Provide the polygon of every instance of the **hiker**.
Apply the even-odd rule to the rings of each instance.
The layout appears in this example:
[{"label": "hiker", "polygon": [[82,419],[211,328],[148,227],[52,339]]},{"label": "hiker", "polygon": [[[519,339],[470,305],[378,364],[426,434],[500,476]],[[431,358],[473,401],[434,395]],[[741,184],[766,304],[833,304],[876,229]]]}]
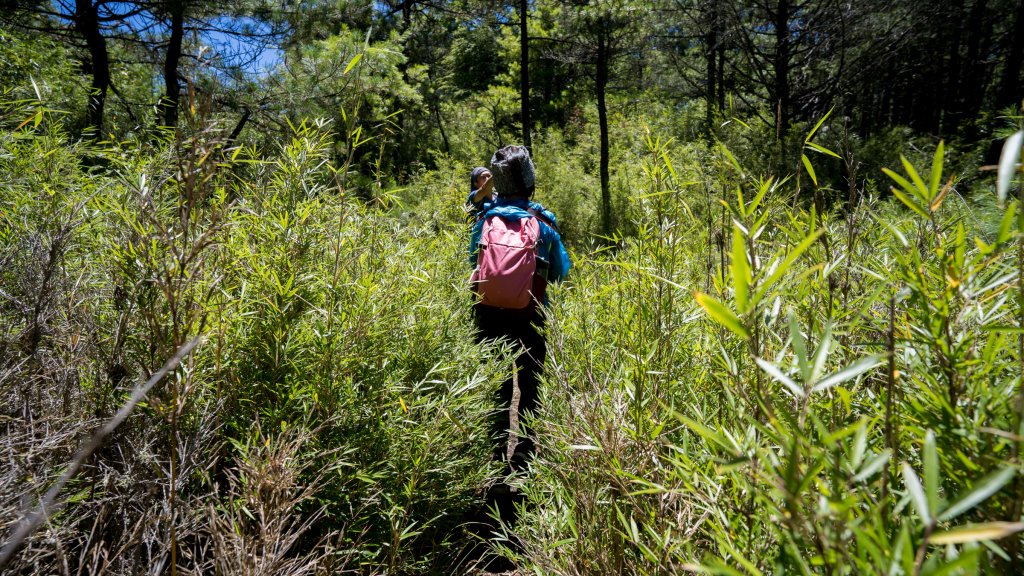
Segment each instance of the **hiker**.
[{"label": "hiker", "polygon": [[[476,221],[494,205],[494,182],[492,173],[486,167],[476,167],[471,171],[470,180],[470,192],[467,202],[467,210],[471,216],[472,220]],[[538,216],[557,231],[557,221],[553,213],[531,199],[528,203],[533,214]]]},{"label": "hiker", "polygon": [[471,190],[467,202],[470,212],[474,219],[478,219],[488,209],[493,205],[493,181],[491,171],[484,167],[477,167],[472,170],[470,177],[470,186]]},{"label": "hiker", "polygon": [[509,445],[513,377],[517,382],[519,390],[518,416],[536,410],[538,398],[538,383],[546,352],[546,343],[542,332],[544,321],[543,306],[546,302],[546,284],[563,280],[569,271],[570,261],[557,230],[554,215],[530,200],[535,188],[534,167],[526,147],[508,146],[497,151],[492,158],[490,172],[496,195],[474,225],[470,243],[470,262],[474,266],[473,285],[480,298],[474,308],[478,340],[504,339],[516,346],[515,375],[503,384],[498,393],[498,404],[505,408],[496,414],[493,430],[499,440],[495,456],[500,459],[507,457],[506,471],[523,470],[533,451],[533,442],[525,432],[513,451]]}]

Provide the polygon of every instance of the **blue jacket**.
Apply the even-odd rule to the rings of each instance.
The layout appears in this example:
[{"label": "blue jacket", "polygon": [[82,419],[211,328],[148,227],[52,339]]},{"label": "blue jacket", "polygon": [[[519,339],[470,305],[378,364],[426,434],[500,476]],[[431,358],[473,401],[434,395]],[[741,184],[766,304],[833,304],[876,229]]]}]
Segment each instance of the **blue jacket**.
[{"label": "blue jacket", "polygon": [[[469,249],[469,260],[471,265],[476,266],[479,242],[481,237],[483,225],[486,218],[495,215],[507,220],[516,220],[531,217],[527,209],[532,208],[536,205],[554,223],[554,215],[538,204],[522,199],[504,199],[499,197],[489,206],[485,206],[485,211],[473,227],[471,237]],[[570,260],[558,232],[538,217],[540,235],[537,255],[549,263],[548,276],[548,282],[558,282],[565,279],[571,266]]]},{"label": "blue jacket", "polygon": [[[494,200],[490,198],[484,198],[478,202],[474,202],[473,198],[478,190],[472,189],[467,199],[467,203],[470,207],[471,213],[473,218],[479,220],[488,211],[496,205]],[[540,214],[555,226],[557,232],[558,223],[554,213],[547,209],[537,202],[529,201],[528,204],[531,209]]]}]

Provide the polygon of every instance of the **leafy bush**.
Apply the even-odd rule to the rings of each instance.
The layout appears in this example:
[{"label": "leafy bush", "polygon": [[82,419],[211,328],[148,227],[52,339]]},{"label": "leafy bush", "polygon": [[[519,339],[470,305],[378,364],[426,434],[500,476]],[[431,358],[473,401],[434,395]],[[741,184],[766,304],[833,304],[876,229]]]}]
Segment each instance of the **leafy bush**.
[{"label": "leafy bush", "polygon": [[[494,389],[511,369],[507,347],[474,345],[466,286],[465,157],[441,155],[404,190],[353,191],[347,160],[335,153],[325,123],[300,123],[287,141],[271,151],[225,147],[223,130],[192,114],[176,139],[88,144],[70,141],[47,113],[26,102],[1,108],[0,199],[0,386],[6,460],[0,471],[0,519],[12,528],[72,459],[80,441],[113,413],[184,344],[201,334],[203,343],[159,383],[61,491],[60,507],[5,567],[15,572],[74,570],[119,573],[160,572],[442,574],[472,570],[465,521],[475,517],[496,471],[487,424]],[[787,573],[1009,573],[1021,567],[1021,498],[1022,217],[1017,204],[962,198],[948,174],[945,146],[915,154],[885,175],[886,199],[858,185],[844,211],[829,208],[822,159],[831,156],[832,136],[808,130],[791,178],[761,176],[744,163],[758,152],[661,139],[632,117],[612,116],[623,133],[613,153],[619,236],[590,244],[599,211],[589,135],[545,132],[535,142],[541,201],[555,210],[576,254],[570,283],[552,287],[548,326],[549,357],[540,412],[531,418],[539,449],[529,471],[508,481],[527,497],[518,522],[501,530],[495,547],[525,569],[544,574]]]},{"label": "leafy bush", "polygon": [[508,366],[500,353],[489,363],[471,339],[460,222],[424,219],[400,226],[394,217],[339,191],[328,163],[330,137],[314,125],[300,125],[291,142],[271,157],[221,149],[223,134],[194,117],[188,134],[178,140],[150,145],[140,141],[92,146],[70,143],[50,121],[17,127],[21,114],[10,114],[3,136],[3,387],[8,446],[19,456],[4,470],[3,519],[9,525],[70,457],[78,436],[119,408],[136,381],[146,378],[191,337],[202,334],[206,341],[157,387],[72,482],[64,509],[44,532],[34,535],[15,559],[16,571],[68,562],[87,570],[164,572],[172,563],[191,571],[226,570],[234,573],[351,571],[409,573],[444,567],[465,544],[460,525],[478,503],[491,471],[486,415],[492,409],[490,389]]}]

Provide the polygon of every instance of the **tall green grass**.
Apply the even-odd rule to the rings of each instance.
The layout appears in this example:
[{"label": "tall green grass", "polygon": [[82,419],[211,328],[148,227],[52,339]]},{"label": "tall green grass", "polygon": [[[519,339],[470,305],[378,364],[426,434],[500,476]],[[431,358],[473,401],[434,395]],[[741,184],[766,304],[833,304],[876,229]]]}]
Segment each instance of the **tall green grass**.
[{"label": "tall green grass", "polygon": [[[882,202],[856,189],[857,202],[848,214],[800,208],[799,179],[752,175],[724,148],[683,147],[651,138],[643,158],[644,185],[633,197],[636,235],[579,263],[572,286],[558,294],[551,330],[552,359],[543,410],[536,422],[541,448],[525,490],[531,505],[512,534],[524,551],[517,557],[539,574],[783,573],[886,574],[1004,573],[1019,568],[1020,501],[1018,474],[1020,379],[1017,229],[1014,203],[990,221],[980,221],[943,169],[944,151],[940,144],[929,167],[907,163],[889,174],[896,198]],[[800,177],[814,188],[813,164]]]},{"label": "tall green grass", "polygon": [[[496,477],[487,425],[494,389],[511,369],[507,349],[473,343],[463,203],[468,165],[446,157],[402,191],[350,176],[348,163],[332,155],[330,125],[308,121],[274,150],[226,146],[224,129],[194,113],[177,136],[90,144],[70,141],[53,116],[30,102],[0,106],[0,386],[5,459],[0,471],[0,520],[10,529],[69,462],[82,436],[113,415],[134,387],[195,335],[202,345],[148,396],[60,495],[62,508],[19,549],[10,571],[85,572],[449,574],[474,571],[467,528]],[[538,199],[556,210],[575,258],[570,281],[552,288],[542,408],[532,419],[539,449],[529,471],[510,481],[527,499],[520,518],[492,543],[526,572],[546,574],[809,573],[962,574],[1019,572],[1021,517],[1021,231],[1017,204],[960,197],[941,144],[930,158],[893,159],[877,190],[857,181],[842,193],[828,188],[826,162],[856,162],[850,151],[825,149],[817,129],[808,131],[792,174],[760,174],[723,145],[675,142],[639,128],[618,151],[615,203],[620,234],[608,239],[589,236],[599,211],[584,153],[553,132],[537,139]]]}]

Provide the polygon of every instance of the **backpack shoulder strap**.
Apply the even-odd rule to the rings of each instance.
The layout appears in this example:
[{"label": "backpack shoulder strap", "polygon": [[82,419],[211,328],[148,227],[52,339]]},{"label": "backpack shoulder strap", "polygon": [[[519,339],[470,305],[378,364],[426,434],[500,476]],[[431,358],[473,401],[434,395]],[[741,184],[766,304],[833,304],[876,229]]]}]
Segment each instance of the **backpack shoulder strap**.
[{"label": "backpack shoulder strap", "polygon": [[558,228],[556,224],[549,219],[542,211],[539,211],[531,207],[528,209],[528,213],[533,217],[547,225],[558,233]]}]

